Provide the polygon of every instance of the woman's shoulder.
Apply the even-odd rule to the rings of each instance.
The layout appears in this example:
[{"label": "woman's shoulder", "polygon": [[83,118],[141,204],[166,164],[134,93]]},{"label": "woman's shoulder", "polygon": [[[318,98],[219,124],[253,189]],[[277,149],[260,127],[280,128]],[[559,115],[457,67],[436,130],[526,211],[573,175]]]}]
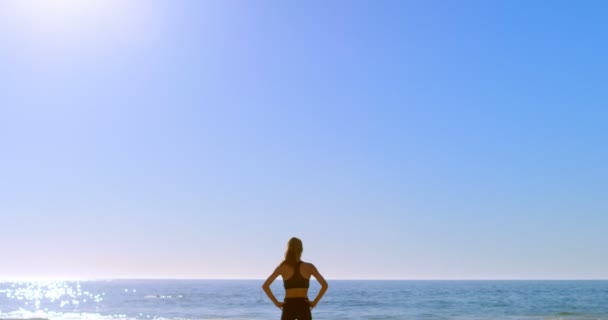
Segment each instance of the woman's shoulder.
[{"label": "woman's shoulder", "polygon": [[[283,261],[278,265],[276,269],[279,270],[284,270],[289,269],[287,270],[292,270],[294,266],[285,261]],[[315,267],[313,263],[300,260],[299,265],[300,263],[300,266],[306,269],[314,269]]]}]

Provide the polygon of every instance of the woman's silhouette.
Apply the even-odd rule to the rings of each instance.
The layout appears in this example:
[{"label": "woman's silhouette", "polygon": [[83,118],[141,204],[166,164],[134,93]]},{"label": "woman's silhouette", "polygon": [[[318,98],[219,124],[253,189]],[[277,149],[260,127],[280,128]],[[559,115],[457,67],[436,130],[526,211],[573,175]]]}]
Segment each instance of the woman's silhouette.
[{"label": "woman's silhouette", "polygon": [[[262,287],[265,292],[275,305],[283,310],[281,320],[311,320],[311,311],[317,304],[328,288],[328,284],[313,264],[301,261],[301,255],[303,250],[302,241],[294,237],[288,241],[287,249],[285,254],[285,258],[264,283]],[[280,274],[284,280],[285,294],[285,298],[284,302],[279,302],[273,294],[270,288],[272,283]],[[307,297],[309,285],[310,276],[314,276],[321,285],[321,289],[314,300],[310,302]]]}]

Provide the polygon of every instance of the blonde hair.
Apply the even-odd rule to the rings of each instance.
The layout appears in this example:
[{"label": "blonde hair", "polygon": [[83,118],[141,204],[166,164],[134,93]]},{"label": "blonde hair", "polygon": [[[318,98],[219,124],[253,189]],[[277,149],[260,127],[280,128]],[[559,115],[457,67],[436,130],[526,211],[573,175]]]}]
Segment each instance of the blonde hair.
[{"label": "blonde hair", "polygon": [[295,266],[298,260],[298,259],[303,251],[303,247],[302,242],[301,240],[295,237],[293,237],[288,241],[287,248],[285,253],[285,257],[281,264],[285,264],[286,263],[292,266]]}]

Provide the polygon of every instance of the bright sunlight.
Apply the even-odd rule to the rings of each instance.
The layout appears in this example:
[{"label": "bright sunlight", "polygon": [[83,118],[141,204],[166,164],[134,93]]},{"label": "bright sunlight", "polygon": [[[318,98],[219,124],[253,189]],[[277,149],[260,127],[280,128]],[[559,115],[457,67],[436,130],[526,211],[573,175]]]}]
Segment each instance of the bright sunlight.
[{"label": "bright sunlight", "polygon": [[0,16],[4,29],[9,31],[15,38],[34,46],[39,51],[71,49],[86,46],[93,46],[97,47],[112,44],[119,45],[138,41],[145,38],[154,28],[154,22],[159,11],[156,1],[86,0],[5,0],[0,3]]}]

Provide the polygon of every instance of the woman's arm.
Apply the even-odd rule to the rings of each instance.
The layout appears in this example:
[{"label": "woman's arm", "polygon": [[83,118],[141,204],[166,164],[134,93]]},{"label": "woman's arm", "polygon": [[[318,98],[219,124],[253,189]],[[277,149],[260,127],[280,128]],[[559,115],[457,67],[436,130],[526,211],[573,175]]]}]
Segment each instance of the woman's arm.
[{"label": "woman's arm", "polygon": [[328,288],[328,284],[327,283],[323,277],[318,271],[314,265],[312,265],[312,273],[311,273],[317,280],[320,284],[321,288],[317,296],[316,297],[310,304],[311,309],[315,307],[317,303],[321,300],[322,296],[324,295]]},{"label": "woman's arm", "polygon": [[270,288],[270,286],[275,279],[281,274],[279,268],[280,270],[280,266],[279,265],[263,284],[262,287],[264,291],[270,299],[278,308],[282,308],[283,307],[283,303],[278,301],[272,292]]}]

